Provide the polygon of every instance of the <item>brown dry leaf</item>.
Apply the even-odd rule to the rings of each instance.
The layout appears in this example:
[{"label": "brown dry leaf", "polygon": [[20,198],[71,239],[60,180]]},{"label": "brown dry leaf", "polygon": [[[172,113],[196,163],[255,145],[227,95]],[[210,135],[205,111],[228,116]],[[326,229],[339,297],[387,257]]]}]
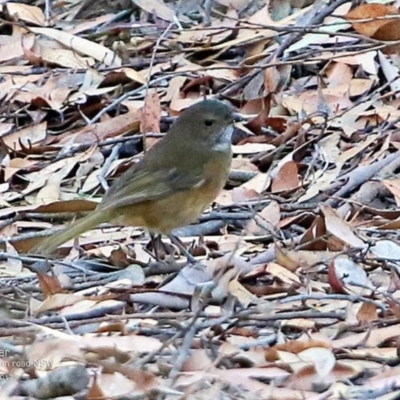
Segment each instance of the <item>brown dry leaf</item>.
[{"label": "brown dry leaf", "polygon": [[51,295],[51,296],[46,298],[39,306],[35,311],[36,315],[46,311],[55,310],[59,310],[63,308],[84,300],[84,296],[80,296],[75,294],[60,293],[56,293]]},{"label": "brown dry leaf", "polygon": [[246,202],[253,199],[253,200],[259,198],[259,194],[256,190],[239,187],[234,189],[233,188],[231,197],[233,203],[241,203]]},{"label": "brown dry leaf", "polygon": [[298,188],[300,183],[298,172],[297,164],[293,161],[289,161],[282,165],[277,174],[273,180],[271,186],[271,192],[273,193],[285,191],[289,191]]},{"label": "brown dry leaf", "polygon": [[[72,169],[76,163],[80,162],[85,161],[90,157],[94,150],[94,148],[90,148],[86,152],[77,154],[73,157],[62,159],[51,164],[44,168],[40,171],[29,173],[25,178],[29,180],[29,184],[22,192],[26,195],[31,193],[38,189],[42,188],[47,182],[55,173],[60,174],[55,176],[55,181],[53,182],[56,188],[58,183],[61,179],[60,177],[64,176],[68,171]],[[53,195],[50,189],[50,193],[46,190],[46,194],[50,194],[50,197],[53,198]],[[39,198],[39,201],[43,200]]]},{"label": "brown dry leaf", "polygon": [[377,309],[375,305],[370,303],[362,303],[362,304],[357,314],[357,320],[361,323],[370,323],[375,321],[379,318],[378,317]]},{"label": "brown dry leaf", "polygon": [[[308,91],[304,92],[297,96],[292,96],[283,100],[282,104],[287,107],[289,111],[298,113],[303,112],[307,114],[311,114],[316,113],[320,111],[318,107],[319,103],[318,98],[318,91]],[[329,108],[328,112],[329,116],[333,116],[341,110],[347,109],[351,107],[353,103],[347,96],[337,95],[333,95],[329,94],[325,95],[325,91],[329,89],[329,88],[321,90],[324,101]]]},{"label": "brown dry leaf", "polygon": [[[63,289],[57,276],[53,276],[49,275],[45,272],[38,270],[37,275],[39,282],[40,288],[46,299],[53,298],[53,296],[63,293]],[[43,303],[37,303],[33,309],[34,312],[37,312],[38,308],[40,308]]]},{"label": "brown dry leaf", "polygon": [[141,133],[145,134],[148,133],[160,133],[160,129],[161,107],[160,100],[156,90],[150,90],[145,101],[145,105],[142,111],[142,119],[140,129]]},{"label": "brown dry leaf", "polygon": [[[246,128],[257,135],[259,135],[255,138],[260,139],[264,136],[260,136],[263,134],[262,128],[268,126],[267,124],[268,119],[269,121],[270,105],[270,101],[266,99],[266,105],[261,109],[256,117],[250,120],[246,123],[245,128]],[[246,144],[251,143],[251,139],[256,139],[253,137],[251,137],[246,140]]]},{"label": "brown dry leaf", "polygon": [[28,46],[33,47],[34,41],[34,35],[28,35],[23,40],[19,37],[0,35],[0,62],[4,62],[15,59],[21,58],[24,54],[24,47]]},{"label": "brown dry leaf", "polygon": [[[234,202],[232,195],[232,191],[230,190],[225,190],[223,189],[218,195],[216,199],[213,201],[217,204],[221,206],[232,205]],[[1,196],[0,198],[1,200]]]},{"label": "brown dry leaf", "polygon": [[75,163],[71,162],[60,169],[58,172],[49,174],[48,178],[45,185],[38,191],[35,200],[35,204],[46,204],[56,202],[61,200],[61,182],[71,171],[75,167]]},{"label": "brown dry leaf", "polygon": [[[325,251],[291,250],[286,250],[280,249],[280,252],[277,251],[277,259],[279,263],[287,268],[292,271],[300,267],[304,270],[310,269],[312,267],[318,264],[326,263],[338,254],[331,251]],[[278,256],[281,254],[282,258]]]},{"label": "brown dry leaf", "polygon": [[111,19],[114,15],[115,14],[105,14],[107,15],[102,15],[90,20],[85,20],[81,22],[74,26],[69,26],[65,28],[65,30],[72,34],[76,35],[76,34],[89,30],[105,23]]},{"label": "brown dry leaf", "polygon": [[398,207],[400,204],[400,180],[398,179],[392,179],[390,180],[383,180],[381,181],[384,186],[392,193],[395,198],[395,200]]},{"label": "brown dry leaf", "polygon": [[77,361],[84,361],[83,353],[77,340],[66,334],[60,332],[57,336],[61,338],[48,337],[45,341],[35,341],[32,345],[27,348],[27,356],[32,365],[36,365],[40,364],[50,365],[55,368],[61,365],[63,361],[67,358],[73,359]]},{"label": "brown dry leaf", "polygon": [[159,18],[169,22],[172,22],[176,17],[180,21],[186,23],[190,23],[190,19],[181,13],[177,14],[174,10],[165,4],[160,0],[132,0],[136,5],[144,10],[150,14],[153,14]]},{"label": "brown dry leaf", "polygon": [[108,66],[121,66],[122,62],[119,56],[109,49],[92,41],[76,36],[64,31],[60,31],[52,28],[30,28],[31,31],[39,35],[44,35],[57,41],[73,51],[92,57],[96,60]]},{"label": "brown dry leaf", "polygon": [[10,94],[9,98],[22,103],[25,103],[40,107],[50,107],[55,110],[59,110],[63,107],[70,91],[67,87],[57,87],[59,82],[51,76],[41,88],[36,84],[32,83],[24,85],[23,88],[15,93]]},{"label": "brown dry leaf", "polygon": [[229,282],[228,289],[228,293],[232,295],[241,305],[243,307],[247,308],[251,303],[255,301],[255,296],[248,291],[237,279],[234,279]]},{"label": "brown dry leaf", "polygon": [[96,300],[83,299],[80,301],[75,302],[73,301],[69,304],[67,304],[60,309],[60,314],[66,316],[72,315],[83,314],[91,312],[96,312],[96,310],[101,310],[105,308],[111,308],[120,306],[122,308],[123,305],[117,300],[107,299],[107,295],[103,295],[104,299],[100,295]]},{"label": "brown dry leaf", "polygon": [[264,84],[265,90],[269,93],[275,93],[279,92],[284,89],[290,80],[292,69],[292,65],[283,65],[281,66],[273,66],[265,70],[264,75]]},{"label": "brown dry leaf", "polygon": [[377,257],[388,261],[400,259],[400,247],[396,242],[389,240],[378,240],[374,245],[370,247],[370,251]]},{"label": "brown dry leaf", "polygon": [[18,257],[18,254],[15,248],[11,244],[7,242],[6,245],[6,253],[11,256],[4,261],[0,262],[0,274],[4,277],[8,277],[13,276],[17,277],[22,275],[23,265],[22,261],[13,257]]},{"label": "brown dry leaf", "polygon": [[234,170],[243,171],[254,172],[258,172],[258,168],[247,158],[241,157],[239,156],[232,159],[231,167],[231,171],[236,171]]},{"label": "brown dry leaf", "polygon": [[262,152],[264,152],[275,149],[275,146],[270,144],[264,143],[244,143],[246,144],[238,145],[232,145],[232,148],[233,154],[243,154],[241,155],[250,154],[254,154]]},{"label": "brown dry leaf", "polygon": [[172,102],[172,100],[180,99],[179,98],[182,88],[187,80],[187,78],[182,76],[177,76],[172,78],[168,86],[167,92],[166,93],[162,100],[168,102]]},{"label": "brown dry leaf", "polygon": [[354,293],[369,296],[372,292],[374,288],[365,271],[362,265],[356,263],[346,255],[340,255],[331,261],[328,268],[328,281],[334,291],[338,293]]},{"label": "brown dry leaf", "polygon": [[210,76],[218,81],[222,80],[223,81],[233,82],[237,80],[237,75],[235,71],[231,69],[229,64],[224,62],[217,62],[213,65],[214,69],[209,69],[205,71],[206,76]]},{"label": "brown dry leaf", "polygon": [[131,68],[124,67],[124,68],[117,69],[110,73],[108,76],[113,74],[114,73],[121,73],[132,81],[137,82],[141,84],[145,84],[146,83],[146,79],[144,77],[141,72],[136,71],[135,69]]},{"label": "brown dry leaf", "polygon": [[293,319],[283,319],[282,322],[282,327],[284,327],[288,329],[299,329],[299,328],[305,331],[308,330],[315,330],[316,325],[315,321],[309,319],[303,318],[295,318]]},{"label": "brown dry leaf", "polygon": [[18,206],[0,209],[0,217],[9,217],[13,213],[32,211],[34,210],[39,213],[53,213],[72,212],[76,213],[94,210],[98,202],[80,199],[76,200],[62,201],[53,203],[45,205],[37,206],[30,205],[26,206]]},{"label": "brown dry leaf", "polygon": [[[309,365],[304,367],[289,378],[287,385],[300,391],[307,390],[312,390],[315,386],[320,387],[329,387],[332,389],[328,392],[334,391],[334,385],[339,381],[354,378],[364,369],[362,368],[356,368],[337,362],[330,373],[322,376],[314,365]],[[325,392],[323,395],[316,398],[321,400],[327,398]],[[342,396],[343,392],[343,388],[339,392]]]},{"label": "brown dry leaf", "polygon": [[[285,249],[278,245],[276,245],[275,248],[276,260],[279,264],[287,269],[292,272],[296,271],[297,269],[300,265],[295,258],[292,258]],[[298,253],[296,252],[292,252],[296,254]]]},{"label": "brown dry leaf", "polygon": [[[139,395],[144,394],[152,389],[160,389],[160,382],[154,375],[146,371],[131,368],[124,366],[119,363],[111,363],[107,362],[103,364],[103,372],[96,381],[97,391],[101,392],[102,396],[113,397],[117,395],[123,396],[124,394],[135,395]],[[88,399],[94,399],[99,397],[88,397]],[[117,389],[114,388],[116,384]]]},{"label": "brown dry leaf", "polygon": [[336,364],[336,360],[334,355],[331,350],[324,347],[313,347],[304,350],[298,353],[299,359],[307,363],[312,363],[319,377],[323,379],[330,374]]},{"label": "brown dry leaf", "polygon": [[[354,29],[361,34],[369,37],[373,37],[376,32],[383,26],[387,24],[390,19],[379,19],[376,17],[382,17],[399,14],[398,9],[394,6],[387,5],[381,4],[363,4],[357,7],[356,7],[344,16],[349,22],[351,22]],[[357,22],[355,21],[359,20],[364,20],[366,19],[371,21]],[[385,40],[397,40],[395,39],[382,39]]]},{"label": "brown dry leaf", "polygon": [[[343,56],[344,57],[339,57],[336,61],[342,62],[351,66],[359,66],[365,72],[373,76],[377,75],[377,71],[376,64],[372,61],[376,58],[376,54],[375,50],[370,52],[360,54]],[[327,55],[329,58],[333,55]]]},{"label": "brown dry leaf", "polygon": [[245,229],[246,234],[259,236],[260,235],[264,235],[275,230],[280,220],[281,215],[279,203],[275,201],[271,201],[271,203],[260,212],[256,214],[252,220],[248,223]]},{"label": "brown dry leaf", "polygon": [[368,101],[355,106],[347,112],[344,113],[339,121],[339,124],[342,128],[345,134],[350,138],[357,130],[365,128],[368,124],[374,125],[376,124],[376,120],[372,118],[363,118],[362,113],[370,107],[373,103],[372,101],[368,102]]},{"label": "brown dry leaf", "polygon": [[318,347],[316,348],[323,348],[330,349],[331,347],[328,341],[321,340],[315,339],[311,339],[308,337],[303,337],[297,340],[290,340],[281,344],[277,344],[272,348],[276,350],[281,350],[292,353],[297,354],[307,349]]},{"label": "brown dry leaf", "polygon": [[359,333],[354,333],[342,338],[338,339],[332,340],[332,345],[334,349],[353,348],[353,349],[361,345],[366,348],[373,348],[378,346],[387,341],[391,338],[397,338],[400,327],[399,323],[386,327],[379,328],[375,328]]},{"label": "brown dry leaf", "polygon": [[29,126],[16,131],[11,134],[4,137],[2,139],[7,146],[11,149],[16,150],[21,150],[21,145],[28,148],[35,144],[38,144],[46,138],[47,122],[42,122],[42,123],[34,125]]},{"label": "brown dry leaf", "polygon": [[194,349],[189,355],[186,359],[182,367],[182,371],[202,371],[207,369],[213,366],[213,363],[207,353],[204,349]]},{"label": "brown dry leaf", "polygon": [[258,114],[264,110],[264,109],[268,108],[268,112],[270,107],[268,105],[268,98],[270,98],[270,96],[266,96],[264,97],[259,97],[248,101],[241,107],[240,112],[243,114],[247,114],[251,115],[254,114]]},{"label": "brown dry leaf", "polygon": [[[72,50],[62,49],[53,49],[41,46],[40,47],[38,57],[40,58],[41,62],[59,65],[59,66],[68,68],[77,69],[86,69],[95,65],[95,61],[92,57],[83,57],[79,56],[76,52]],[[50,94],[53,96],[53,93]]]},{"label": "brown dry leaf", "polygon": [[[8,386],[72,362],[84,363],[95,370],[88,397],[114,397],[116,387],[121,396],[145,397],[154,389],[165,397],[227,398],[236,393],[249,398],[326,400],[331,398],[359,398],[376,383],[382,391],[383,369],[396,378],[399,327],[392,324],[399,315],[400,282],[397,261],[400,251],[393,230],[400,226],[399,211],[393,208],[391,190],[396,199],[397,161],[388,168],[375,167],[395,157],[400,145],[399,57],[379,48],[391,43],[368,43],[369,48],[359,48],[359,36],[343,16],[351,16],[349,0],[321,19],[330,2],[306,0],[214,1],[208,27],[191,15],[206,16],[200,0],[183,1],[180,8],[171,0],[136,1],[134,5],[136,21],[120,10],[119,2],[62,5],[54,3],[49,21],[44,21],[42,4],[26,6],[17,1],[1,5],[4,28],[0,37],[0,137],[9,141],[0,146],[0,244],[3,248],[0,316],[4,317],[3,336],[13,337],[13,344],[37,355],[33,370],[6,368]],[[181,268],[178,254],[165,264],[156,263],[142,228],[114,226],[111,221],[61,245],[51,274],[26,270],[23,256],[39,238],[40,230],[64,226],[97,206],[104,193],[97,180],[100,171],[110,183],[142,158],[142,147],[150,147],[135,132],[165,132],[171,121],[187,107],[202,100],[206,91],[207,98],[221,98],[245,118],[235,126],[232,178],[200,220],[181,230],[189,236],[181,238],[196,255],[198,262]],[[173,338],[180,326],[189,326],[203,298],[199,293],[210,293],[211,303],[203,309],[205,325],[201,320],[173,389],[162,385],[180,360],[171,358],[187,345],[180,340],[162,343],[159,338]],[[376,170],[370,183],[381,191],[369,206],[362,206],[356,187],[343,194],[346,174],[362,174],[364,166]],[[267,29],[267,24],[283,32],[289,25],[307,31],[280,55],[276,29]],[[377,31],[384,39],[397,36],[397,25],[387,19]],[[150,354],[153,360],[147,373],[128,366],[131,359],[139,366]],[[353,20],[354,24],[375,29],[381,18],[374,16],[371,24]],[[49,303],[44,308],[33,291],[37,286]],[[58,330],[66,317],[74,335]],[[338,204],[338,212],[326,206],[325,195]],[[27,327],[7,323],[15,314]],[[68,274],[70,262],[86,269]],[[28,342],[16,334],[21,329],[30,331]],[[354,247],[369,253],[343,255]],[[213,342],[214,354],[208,351],[206,340]],[[39,322],[32,315],[46,309]],[[242,326],[236,326],[232,319],[240,315]],[[290,40],[298,32],[285,32]],[[393,181],[389,189],[379,183]],[[294,334],[306,340],[290,340]],[[358,261],[361,254],[368,264]]]},{"label": "brown dry leaf", "polygon": [[17,157],[10,160],[9,165],[5,165],[5,160],[3,160],[2,164],[4,168],[4,180],[7,181],[15,174],[22,169],[28,169],[32,166],[36,164],[36,161]]},{"label": "brown dry leaf", "polygon": [[304,247],[308,250],[327,250],[327,243],[323,238],[326,234],[326,229],[325,222],[324,218],[319,216],[314,219],[310,227],[306,231],[303,236],[300,243],[304,244],[311,243],[311,245]]},{"label": "brown dry leaf", "polygon": [[338,85],[345,84],[351,81],[353,77],[353,73],[350,66],[343,62],[334,62],[330,64],[327,70],[327,74],[329,85],[334,87]]},{"label": "brown dry leaf", "polygon": [[6,5],[8,13],[12,16],[18,21],[19,20],[35,24],[35,25],[44,26],[46,23],[45,18],[43,12],[39,7],[23,4],[12,2],[7,2]]},{"label": "brown dry leaf", "polygon": [[[390,21],[391,20],[388,21],[377,29],[372,36],[375,39],[385,41],[395,41],[400,39],[400,24],[399,17],[395,19]],[[397,11],[397,16],[398,14],[398,9]]]},{"label": "brown dry leaf", "polygon": [[[207,45],[220,43],[230,36],[233,32],[228,28],[230,27],[234,28],[237,24],[238,17],[237,13],[234,9],[230,8],[222,21],[218,19],[213,19],[211,24],[211,28],[206,27],[202,28],[197,27],[194,29],[183,30],[180,34],[178,40],[183,43],[189,43],[199,45],[203,43],[207,43]],[[217,28],[221,27],[221,29]]]},{"label": "brown dry leaf", "polygon": [[325,223],[327,231],[335,236],[344,242],[353,247],[359,248],[363,248],[366,246],[364,242],[355,235],[352,229],[349,224],[342,219],[340,217],[332,208],[324,204],[320,204],[321,211],[323,212],[325,219]]},{"label": "brown dry leaf", "polygon": [[199,95],[201,94],[197,94],[192,96],[183,98],[181,97],[176,97],[172,99],[170,104],[169,107],[174,113],[178,113],[187,108],[197,103],[203,99],[204,98]]},{"label": "brown dry leaf", "polygon": [[259,173],[246,183],[242,184],[239,188],[234,188],[237,189],[241,189],[245,191],[250,191],[257,194],[261,194],[263,192],[269,187],[270,183],[270,178],[269,174],[259,172]]},{"label": "brown dry leaf", "polygon": [[276,263],[269,263],[265,271],[270,274],[287,284],[297,286],[302,284],[298,276],[284,267]]},{"label": "brown dry leaf", "polygon": [[142,117],[140,111],[134,110],[111,119],[91,125],[85,127],[72,134],[71,133],[59,142],[65,144],[67,141],[70,145],[72,143],[96,143],[110,137],[115,137],[131,131],[138,131]]},{"label": "brown dry leaf", "polygon": [[237,10],[239,10],[243,8],[247,3],[247,0],[217,0],[218,3],[226,6],[227,7],[231,7]]}]

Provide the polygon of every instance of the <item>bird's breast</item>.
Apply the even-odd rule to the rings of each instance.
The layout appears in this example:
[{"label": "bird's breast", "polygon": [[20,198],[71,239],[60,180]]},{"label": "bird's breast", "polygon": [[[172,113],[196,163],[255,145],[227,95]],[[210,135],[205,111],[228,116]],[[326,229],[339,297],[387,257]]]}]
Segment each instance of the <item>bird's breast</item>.
[{"label": "bird's breast", "polygon": [[175,229],[189,224],[197,220],[202,213],[215,199],[225,184],[229,173],[231,157],[230,154],[219,155],[211,158],[204,166],[203,175],[196,185],[184,190],[179,190],[165,197],[156,200],[140,202],[132,206],[131,218],[126,217],[127,213],[121,213],[124,217],[125,223],[135,225],[143,226],[153,232],[167,234]]}]

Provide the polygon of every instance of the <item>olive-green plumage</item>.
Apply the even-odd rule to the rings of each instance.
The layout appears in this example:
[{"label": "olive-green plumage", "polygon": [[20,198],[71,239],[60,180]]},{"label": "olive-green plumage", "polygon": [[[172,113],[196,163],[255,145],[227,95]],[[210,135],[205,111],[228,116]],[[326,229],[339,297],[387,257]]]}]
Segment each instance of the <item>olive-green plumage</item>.
[{"label": "olive-green plumage", "polygon": [[146,227],[151,232],[168,234],[174,229],[188,224],[196,220],[205,209],[210,205],[224,185],[228,176],[232,156],[230,143],[233,130],[233,116],[231,110],[221,102],[212,100],[204,100],[184,110],[165,136],[148,151],[140,162],[130,168],[115,180],[96,209],[85,217],[73,223],[58,233],[41,241],[39,245],[32,249],[33,253],[48,254],[54,251],[63,243],[105,222],[112,222],[116,224]]}]

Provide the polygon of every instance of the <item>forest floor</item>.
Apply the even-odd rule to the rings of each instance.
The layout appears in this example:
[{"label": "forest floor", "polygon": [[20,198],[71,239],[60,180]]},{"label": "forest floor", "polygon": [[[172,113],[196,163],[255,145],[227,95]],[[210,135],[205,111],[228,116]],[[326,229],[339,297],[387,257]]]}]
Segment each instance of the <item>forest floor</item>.
[{"label": "forest floor", "polygon": [[[348,0],[234,0],[196,1],[129,0],[89,2],[79,1],[0,2],[0,359],[0,400],[20,398],[131,399],[274,399],[284,400],[397,399],[400,395],[400,176],[400,21],[399,0],[357,5]],[[159,141],[180,112],[205,97],[219,99],[232,107],[244,119],[236,125],[233,137],[233,161],[227,185],[198,222],[175,232],[198,261],[191,265],[173,244],[156,261],[148,235],[142,228],[102,225],[61,246],[57,255],[45,259],[29,251],[33,245],[97,206],[109,184],[143,156],[143,150]]]}]

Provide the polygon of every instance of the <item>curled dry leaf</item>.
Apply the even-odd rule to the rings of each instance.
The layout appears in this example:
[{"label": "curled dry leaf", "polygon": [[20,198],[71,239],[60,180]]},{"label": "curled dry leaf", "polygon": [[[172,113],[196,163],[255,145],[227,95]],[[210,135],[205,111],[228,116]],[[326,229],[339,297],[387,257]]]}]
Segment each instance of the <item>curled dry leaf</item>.
[{"label": "curled dry leaf", "polygon": [[374,288],[365,271],[362,265],[356,263],[346,255],[340,255],[333,260],[329,265],[328,270],[328,280],[333,290],[338,293],[358,294],[368,296],[373,292]]}]

